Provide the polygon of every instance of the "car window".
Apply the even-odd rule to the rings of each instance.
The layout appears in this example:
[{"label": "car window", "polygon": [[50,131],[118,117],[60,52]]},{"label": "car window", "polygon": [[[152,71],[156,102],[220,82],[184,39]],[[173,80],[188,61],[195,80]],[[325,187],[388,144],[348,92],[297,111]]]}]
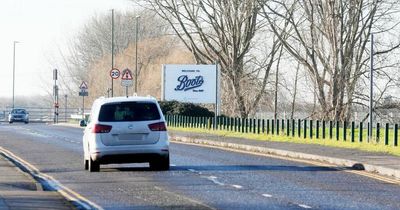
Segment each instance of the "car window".
[{"label": "car window", "polygon": [[11,111],[13,112],[11,113],[16,114],[25,114],[25,110],[21,109],[15,109]]},{"label": "car window", "polygon": [[155,103],[147,102],[123,102],[121,103],[116,103],[106,104],[101,107],[99,117],[99,121],[112,122],[137,121],[145,121],[156,120],[160,119],[160,114],[157,107]]}]

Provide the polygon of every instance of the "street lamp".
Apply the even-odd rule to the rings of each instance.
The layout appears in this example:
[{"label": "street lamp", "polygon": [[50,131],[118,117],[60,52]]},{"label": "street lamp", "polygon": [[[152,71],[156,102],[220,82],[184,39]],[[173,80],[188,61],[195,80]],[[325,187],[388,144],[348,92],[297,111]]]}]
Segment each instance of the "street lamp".
[{"label": "street lamp", "polygon": [[13,87],[12,92],[13,90],[12,95],[13,95],[12,98],[13,96],[12,103],[12,107],[14,110],[15,104],[15,47],[17,43],[19,43],[18,41],[14,41],[13,44]]},{"label": "street lamp", "polygon": [[135,93],[137,93],[137,89],[138,67],[138,27],[139,23],[138,23],[140,16],[136,16],[136,28],[135,45],[135,67],[136,65],[135,70]]}]

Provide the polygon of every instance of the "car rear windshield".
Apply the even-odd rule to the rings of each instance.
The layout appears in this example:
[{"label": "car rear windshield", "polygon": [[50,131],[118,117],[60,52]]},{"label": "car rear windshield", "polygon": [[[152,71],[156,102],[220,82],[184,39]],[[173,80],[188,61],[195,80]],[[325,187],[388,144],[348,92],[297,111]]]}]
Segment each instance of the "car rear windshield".
[{"label": "car rear windshield", "polygon": [[106,104],[101,107],[99,117],[99,121],[108,122],[115,122],[136,121],[145,121],[156,120],[160,119],[160,114],[157,107],[155,103],[147,102],[123,102],[119,103],[114,103]]},{"label": "car rear windshield", "polygon": [[14,109],[14,111],[13,109],[11,113],[16,114],[24,114],[27,112],[23,109]]}]

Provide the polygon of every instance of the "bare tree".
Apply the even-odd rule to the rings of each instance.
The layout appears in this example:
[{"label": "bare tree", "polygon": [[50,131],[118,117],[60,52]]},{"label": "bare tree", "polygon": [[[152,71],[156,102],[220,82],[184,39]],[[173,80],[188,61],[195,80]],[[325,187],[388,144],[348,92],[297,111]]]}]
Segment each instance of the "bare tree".
[{"label": "bare tree", "polygon": [[[246,117],[256,108],[264,93],[270,71],[279,47],[278,40],[276,39],[272,41],[270,49],[266,56],[267,60],[261,59],[260,66],[249,69],[246,67],[251,64],[252,59],[248,56],[253,44],[253,39],[257,31],[263,26],[260,22],[259,15],[261,7],[256,0],[229,0],[225,1],[215,0],[194,1],[180,0],[144,0],[147,4],[171,25],[174,31],[184,44],[191,52],[198,63],[207,64],[219,62],[223,79],[227,79],[226,88],[230,92],[224,92],[230,96],[230,101],[234,101],[236,109],[241,117]],[[245,93],[248,89],[254,94],[250,97]],[[251,78],[257,78],[254,83],[248,80]],[[255,84],[257,88],[253,88]]]},{"label": "bare tree", "polygon": [[[264,1],[263,13],[276,35],[286,34],[288,36],[280,39],[286,50],[304,66],[315,83],[316,94],[322,114],[326,118],[349,120],[351,108],[355,101],[356,87],[360,82],[361,76],[365,74],[368,66],[369,57],[368,44],[371,32],[390,34],[397,25],[399,21],[394,21],[393,16],[399,6],[398,1],[392,0],[385,1],[377,0],[370,1],[356,0],[349,1],[341,0],[290,0],[278,1]],[[385,50],[377,51],[375,55],[388,54],[399,47],[398,41],[387,45]],[[291,27],[287,28],[276,23],[288,22]]]}]

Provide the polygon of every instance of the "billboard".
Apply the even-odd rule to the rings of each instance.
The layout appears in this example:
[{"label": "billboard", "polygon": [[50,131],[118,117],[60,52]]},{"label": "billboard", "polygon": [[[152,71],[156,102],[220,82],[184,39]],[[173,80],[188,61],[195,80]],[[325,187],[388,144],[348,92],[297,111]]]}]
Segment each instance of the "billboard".
[{"label": "billboard", "polygon": [[169,65],[163,65],[162,74],[162,100],[176,100],[181,102],[200,103],[217,103],[218,72],[217,65]]}]

